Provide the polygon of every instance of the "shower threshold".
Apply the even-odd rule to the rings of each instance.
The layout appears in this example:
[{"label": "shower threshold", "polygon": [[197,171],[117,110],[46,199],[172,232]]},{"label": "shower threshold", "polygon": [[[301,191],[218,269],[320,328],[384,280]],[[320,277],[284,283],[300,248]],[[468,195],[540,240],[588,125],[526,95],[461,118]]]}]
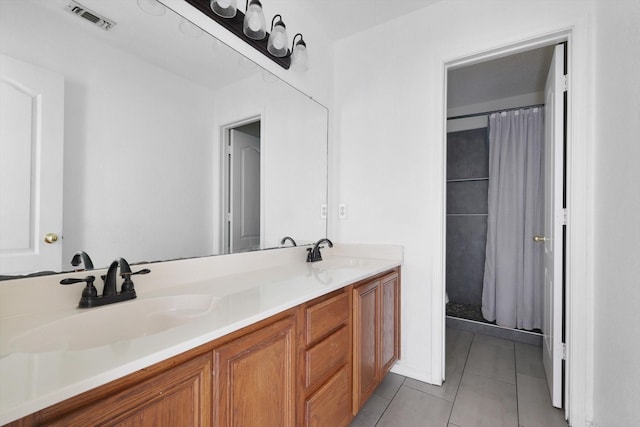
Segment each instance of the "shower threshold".
[{"label": "shower threshold", "polygon": [[513,328],[508,328],[496,325],[495,321],[491,322],[485,319],[482,315],[482,310],[480,305],[468,304],[450,302],[446,304],[446,316],[476,322],[483,323],[494,327],[534,334],[541,335],[542,331],[538,329],[529,330]]}]

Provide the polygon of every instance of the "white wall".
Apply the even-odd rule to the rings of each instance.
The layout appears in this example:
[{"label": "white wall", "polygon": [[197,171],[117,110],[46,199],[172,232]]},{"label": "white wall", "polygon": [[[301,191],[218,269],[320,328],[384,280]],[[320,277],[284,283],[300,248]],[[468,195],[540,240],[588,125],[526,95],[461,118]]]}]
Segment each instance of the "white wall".
[{"label": "white wall", "polygon": [[[213,128],[209,123],[213,108],[211,91],[130,55],[114,49],[91,36],[79,37],[67,20],[58,22],[40,6],[22,2],[4,2],[1,25],[5,36],[0,42],[0,52],[62,74],[65,80],[65,107],[63,224],[63,267],[68,270],[72,253],[82,249],[90,254],[96,266],[104,266],[120,255],[132,261],[157,260],[212,253],[212,195],[211,143]],[[43,31],[49,34],[45,41],[42,37]]]},{"label": "white wall", "polygon": [[595,298],[594,345],[595,351],[594,426],[630,426],[640,424],[640,313],[640,170],[638,163],[640,156],[640,85],[637,80],[640,75],[640,3],[636,0],[597,0],[596,4],[595,23],[595,68],[596,72],[595,123],[596,138],[595,167]]},{"label": "white wall", "polygon": [[[333,162],[335,171],[330,177],[330,193],[334,205],[340,201],[348,204],[349,219],[330,222],[330,234],[345,242],[395,243],[405,246],[402,300],[402,359],[395,371],[438,384],[442,376],[444,276],[444,197],[445,63],[465,56],[477,54],[567,29],[573,29],[571,64],[575,67],[573,79],[571,139],[582,143],[572,148],[571,178],[585,177],[590,141],[587,133],[589,86],[588,48],[591,2],[542,0],[531,2],[459,0],[443,2],[338,42],[335,57],[335,134]],[[576,249],[571,258],[572,279],[586,288],[582,298],[589,298],[588,268],[585,262],[588,233],[569,236]],[[573,365],[583,368],[590,353],[584,349],[586,334],[583,320],[575,331],[577,346],[573,357],[583,358]],[[588,378],[580,372],[578,388],[582,390],[582,400],[574,403],[575,421],[588,417],[584,396],[590,390]],[[585,179],[573,179],[571,194],[588,194]],[[588,230],[587,218],[573,214],[575,230]],[[569,200],[576,212],[584,212],[586,197]],[[574,309],[576,315],[584,316],[584,301]]]}]

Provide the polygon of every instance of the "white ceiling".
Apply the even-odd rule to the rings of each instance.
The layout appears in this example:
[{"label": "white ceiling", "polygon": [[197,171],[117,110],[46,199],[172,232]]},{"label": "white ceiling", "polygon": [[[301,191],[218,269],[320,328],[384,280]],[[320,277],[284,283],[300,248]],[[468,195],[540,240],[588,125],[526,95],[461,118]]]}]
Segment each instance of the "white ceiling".
[{"label": "white ceiling", "polygon": [[162,16],[152,16],[142,11],[135,0],[76,0],[90,10],[117,23],[111,30],[105,31],[66,11],[69,0],[23,0],[25,4],[32,3],[49,11],[49,19],[77,32],[87,39],[96,40],[141,58],[164,69],[215,90],[236,81],[242,80],[261,71],[259,67],[230,48],[189,23],[167,8]]},{"label": "white ceiling", "polygon": [[548,46],[460,68],[450,70],[448,74],[448,93],[447,104],[448,108],[453,108],[475,104],[537,92],[543,92],[547,74],[553,53],[553,46]]},{"label": "white ceiling", "polygon": [[399,17],[429,6],[441,0],[264,0],[264,5],[268,4],[270,9],[279,10],[280,6],[293,3],[298,7],[308,12],[325,32],[326,36],[331,40],[335,41],[376,26]]}]

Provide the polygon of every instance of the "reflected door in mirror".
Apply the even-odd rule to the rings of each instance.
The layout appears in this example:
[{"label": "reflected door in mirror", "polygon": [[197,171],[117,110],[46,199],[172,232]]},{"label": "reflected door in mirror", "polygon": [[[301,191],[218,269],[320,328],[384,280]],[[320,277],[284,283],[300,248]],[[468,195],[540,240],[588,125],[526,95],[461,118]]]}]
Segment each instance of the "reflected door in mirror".
[{"label": "reflected door in mirror", "polygon": [[61,75],[5,55],[0,54],[0,207],[0,274],[23,274],[41,270],[58,271],[61,267],[61,243],[57,237],[62,233],[62,179],[64,79]]},{"label": "reflected door in mirror", "polygon": [[260,198],[260,138],[239,129],[230,129],[229,154],[230,207],[229,220],[230,234],[229,253],[243,252],[260,248],[260,213],[261,209]]}]

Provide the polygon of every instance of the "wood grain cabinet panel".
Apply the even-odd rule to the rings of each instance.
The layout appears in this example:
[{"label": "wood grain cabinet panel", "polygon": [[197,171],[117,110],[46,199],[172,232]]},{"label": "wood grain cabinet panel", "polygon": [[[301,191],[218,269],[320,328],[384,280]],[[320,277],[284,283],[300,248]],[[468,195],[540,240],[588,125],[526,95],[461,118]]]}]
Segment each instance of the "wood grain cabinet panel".
[{"label": "wood grain cabinet panel", "polygon": [[309,388],[314,388],[322,381],[327,379],[329,375],[341,366],[345,365],[348,361],[349,345],[349,331],[346,325],[339,330],[312,348],[305,352],[305,386]]},{"label": "wood grain cabinet panel", "polygon": [[381,323],[380,328],[380,354],[381,376],[385,375],[399,358],[399,334],[400,330],[399,325],[399,275],[396,273],[383,277],[380,283],[380,319]]},{"label": "wood grain cabinet panel", "polygon": [[350,384],[351,380],[350,371],[347,366],[343,366],[337,373],[309,398],[305,401],[305,426],[310,427],[343,427],[348,426],[352,419],[351,408],[351,391]]},{"label": "wood grain cabinet panel", "polygon": [[354,399],[354,413],[356,413],[362,405],[370,396],[379,383],[378,355],[379,339],[379,325],[378,296],[380,291],[379,280],[367,284],[354,289],[353,332],[354,347],[353,351]]},{"label": "wood grain cabinet panel", "polygon": [[174,426],[211,426],[211,354],[207,353],[148,380],[113,395],[71,412],[53,421],[43,422],[42,425],[66,427],[106,426],[139,427]]},{"label": "wood grain cabinet panel", "polygon": [[336,329],[341,325],[347,323],[349,316],[349,303],[348,294],[343,293],[327,300],[311,306],[306,309],[305,318],[305,327],[306,345],[309,345]]},{"label": "wood grain cabinet panel", "polygon": [[400,341],[400,281],[399,268],[378,279],[355,286],[353,291],[353,414],[355,415],[377,387],[399,357]]},{"label": "wood grain cabinet panel", "polygon": [[296,321],[295,317],[289,317],[214,349],[214,424],[219,427],[263,427],[267,426],[294,427],[295,377],[295,341]]},{"label": "wood grain cabinet panel", "polygon": [[304,337],[300,346],[301,374],[299,397],[298,426],[333,427],[347,426],[352,418],[351,408],[352,404],[351,355],[351,297],[350,288],[348,287],[306,303],[303,307],[304,319],[302,332]]}]

